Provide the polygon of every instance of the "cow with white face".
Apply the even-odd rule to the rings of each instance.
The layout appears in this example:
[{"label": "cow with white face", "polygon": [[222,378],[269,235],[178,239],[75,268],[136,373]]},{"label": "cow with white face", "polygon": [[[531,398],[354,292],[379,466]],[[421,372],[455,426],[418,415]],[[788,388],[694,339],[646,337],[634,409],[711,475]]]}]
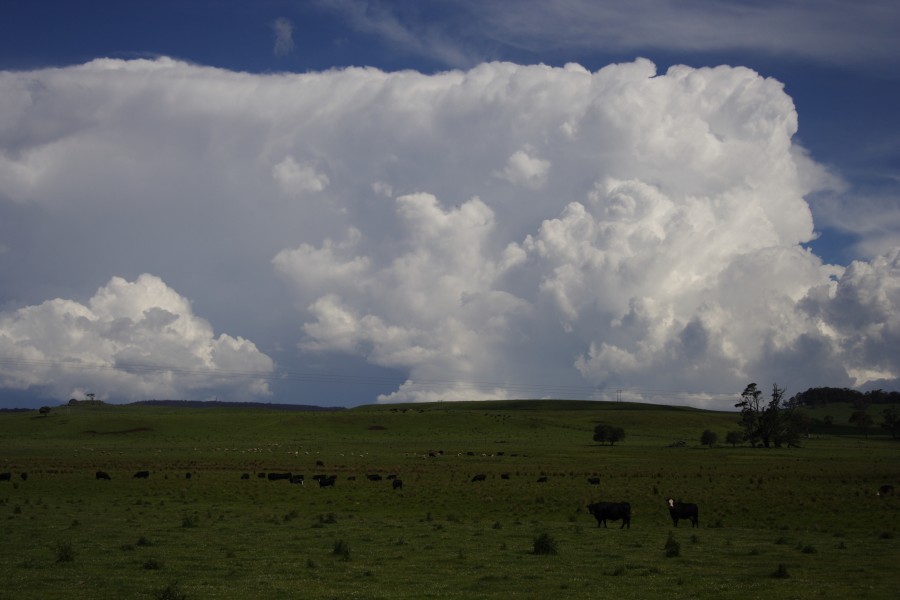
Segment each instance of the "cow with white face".
[{"label": "cow with white face", "polygon": [[690,519],[692,527],[699,527],[699,514],[698,505],[691,503],[685,503],[669,498],[667,501],[669,512],[676,528],[680,519]]}]

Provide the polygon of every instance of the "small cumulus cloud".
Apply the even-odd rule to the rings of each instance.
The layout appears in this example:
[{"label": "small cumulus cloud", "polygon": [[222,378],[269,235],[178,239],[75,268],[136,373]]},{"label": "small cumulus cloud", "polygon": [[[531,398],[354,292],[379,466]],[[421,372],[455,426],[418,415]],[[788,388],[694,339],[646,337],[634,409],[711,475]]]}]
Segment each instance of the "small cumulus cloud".
[{"label": "small cumulus cloud", "polygon": [[494,174],[498,177],[513,184],[536,190],[544,185],[551,165],[549,161],[530,155],[527,149],[520,149],[510,156],[504,169]]},{"label": "small cumulus cloud", "polygon": [[270,395],[267,378],[273,374],[274,363],[249,340],[224,334],[216,336],[209,322],[193,313],[190,302],[169,287],[158,277],[144,274],[132,282],[115,276],[85,303],[60,298],[0,314],[0,386],[15,389],[38,389],[62,399],[90,389],[103,399],[132,400],[151,398],[193,399],[210,397],[218,393],[234,398],[257,399]]},{"label": "small cumulus cloud", "polygon": [[294,25],[291,20],[283,17],[278,17],[272,24],[272,28],[275,34],[274,53],[277,56],[284,56],[293,52],[295,45],[293,37],[294,29]]},{"label": "small cumulus cloud", "polygon": [[297,196],[306,193],[314,193],[323,191],[329,185],[329,179],[327,175],[316,171],[314,167],[308,164],[300,164],[291,156],[287,156],[272,168],[272,174],[282,191],[289,196]]}]

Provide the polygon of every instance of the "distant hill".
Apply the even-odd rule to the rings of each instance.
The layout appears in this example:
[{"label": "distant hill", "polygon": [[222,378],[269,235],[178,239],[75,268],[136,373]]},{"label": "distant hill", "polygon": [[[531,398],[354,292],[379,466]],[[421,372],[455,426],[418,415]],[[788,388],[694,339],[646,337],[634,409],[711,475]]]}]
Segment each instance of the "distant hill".
[{"label": "distant hill", "polygon": [[179,400],[145,400],[131,403],[128,405],[159,406],[181,408],[230,408],[253,409],[264,409],[282,411],[294,411],[298,412],[305,411],[341,411],[346,409],[342,407],[325,407],[313,405],[245,402],[203,401]]}]

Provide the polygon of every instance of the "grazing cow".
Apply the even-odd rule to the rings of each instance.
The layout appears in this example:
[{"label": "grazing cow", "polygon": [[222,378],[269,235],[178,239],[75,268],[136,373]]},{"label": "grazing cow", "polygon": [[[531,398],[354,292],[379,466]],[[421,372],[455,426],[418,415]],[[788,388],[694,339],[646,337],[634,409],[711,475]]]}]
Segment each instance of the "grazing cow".
[{"label": "grazing cow", "polygon": [[295,475],[291,477],[290,482],[291,484],[295,484],[304,485],[304,475],[300,474],[301,475]]},{"label": "grazing cow", "polygon": [[689,519],[692,524],[692,528],[699,527],[699,513],[697,504],[685,503],[669,498],[667,501],[670,515],[673,520],[674,527],[677,527],[679,519]]},{"label": "grazing cow", "polygon": [[191,479],[192,477],[192,473],[188,472],[185,474],[185,478],[187,479]]},{"label": "grazing cow", "polygon": [[598,477],[589,477],[587,482],[591,485],[599,485],[600,483],[600,478]]},{"label": "grazing cow", "polygon": [[23,481],[26,481],[28,478],[28,474],[27,472],[24,472],[20,473],[20,476]]},{"label": "grazing cow", "polygon": [[136,472],[133,476],[133,478],[140,478],[145,479],[149,478],[150,474],[150,472],[145,470],[144,471],[140,471]]},{"label": "grazing cow", "polygon": [[337,476],[323,476],[317,480],[320,488],[331,487],[335,487]]},{"label": "grazing cow", "polygon": [[370,474],[366,477],[371,481],[381,481],[383,477],[379,474]]},{"label": "grazing cow", "polygon": [[398,479],[395,478],[392,482],[392,488],[396,490],[397,489],[402,489],[403,485],[403,484],[402,480]]},{"label": "grazing cow", "polygon": [[607,527],[607,520],[613,521],[622,520],[622,525],[620,529],[626,527],[630,529],[631,517],[631,507],[630,503],[624,502],[613,503],[609,502],[599,502],[588,505],[588,510],[596,519],[599,526]]},{"label": "grazing cow", "polygon": [[879,496],[886,496],[894,494],[894,485],[883,485],[879,487],[877,494]]},{"label": "grazing cow", "polygon": [[319,467],[324,467],[324,462],[320,460],[317,460],[316,462],[316,466]]},{"label": "grazing cow", "polygon": [[9,472],[3,472],[5,473],[0,473],[0,481],[10,481],[11,479],[11,473]]},{"label": "grazing cow", "polygon": [[548,477],[546,476],[540,476],[537,481],[539,483],[545,483],[548,481]]},{"label": "grazing cow", "polygon": [[110,476],[107,472],[103,471],[97,471],[95,475],[96,480],[111,480]]},{"label": "grazing cow", "polygon": [[293,475],[289,472],[287,473],[269,473],[267,476],[269,481],[284,480],[290,480]]},{"label": "grazing cow", "polygon": [[509,480],[510,478],[510,474],[507,472],[503,473],[501,473],[500,477],[502,478],[500,479]]},{"label": "grazing cow", "polygon": [[395,474],[390,474],[385,478],[388,480],[393,480],[397,479],[397,475]]},{"label": "grazing cow", "polygon": [[478,482],[485,481],[486,479],[486,475],[484,474],[476,474],[476,475],[472,477],[471,482]]},{"label": "grazing cow", "polygon": [[244,473],[241,475],[241,479],[244,480],[249,480],[250,478],[250,474],[248,473]]}]

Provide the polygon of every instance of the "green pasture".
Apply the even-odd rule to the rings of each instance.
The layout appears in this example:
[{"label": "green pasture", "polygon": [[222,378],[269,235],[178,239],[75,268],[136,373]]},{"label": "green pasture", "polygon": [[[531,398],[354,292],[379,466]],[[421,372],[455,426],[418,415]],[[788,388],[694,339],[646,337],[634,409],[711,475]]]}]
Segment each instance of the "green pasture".
[{"label": "green pasture", "polygon": [[[737,414],[625,403],[524,401],[370,406],[335,412],[284,412],[267,410],[94,406],[58,407],[45,417],[34,413],[0,413],[0,472],[11,472],[12,480],[0,482],[0,599],[423,598],[894,598],[900,579],[900,497],[876,497],[877,487],[889,483],[900,489],[900,446],[873,427],[866,435],[817,431],[798,448],[700,447],[700,432],[711,428],[721,439],[736,426]],[[632,529],[598,528],[585,505],[599,500],[631,502],[633,509]],[[670,496],[700,505],[700,528],[673,527],[664,502]],[[626,440],[609,447],[592,442],[593,426],[602,422],[625,428]],[[304,486],[257,478],[275,470],[305,475]],[[549,535],[556,554],[535,554],[535,539]],[[366,474],[398,475],[404,486],[396,491],[389,480],[370,482]],[[312,475],[337,475],[336,487],[319,489]],[[95,480],[97,469],[110,473],[112,481]],[[134,479],[133,472],[151,470],[149,479]],[[486,474],[485,482],[471,482],[475,474]],[[589,485],[587,477],[600,477],[601,485]]]}]

